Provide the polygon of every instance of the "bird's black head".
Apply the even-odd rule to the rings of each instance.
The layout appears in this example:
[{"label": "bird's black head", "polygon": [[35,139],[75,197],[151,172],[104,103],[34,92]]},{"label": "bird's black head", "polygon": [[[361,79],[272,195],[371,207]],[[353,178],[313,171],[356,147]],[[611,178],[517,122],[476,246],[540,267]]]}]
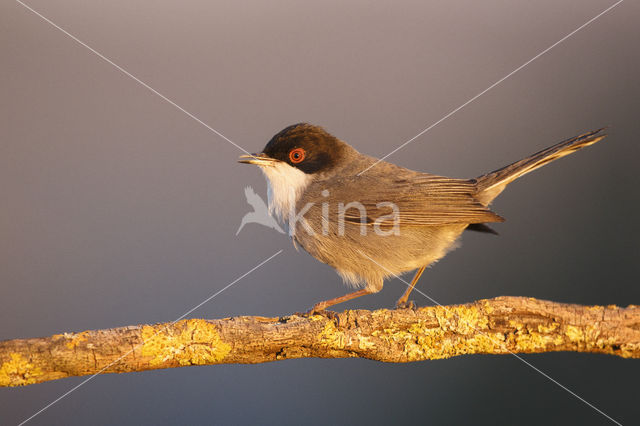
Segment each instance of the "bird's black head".
[{"label": "bird's black head", "polygon": [[308,174],[328,171],[335,167],[343,157],[346,144],[327,132],[321,127],[305,123],[299,123],[287,127],[278,133],[268,142],[263,151],[264,155],[276,160],[282,161]]}]

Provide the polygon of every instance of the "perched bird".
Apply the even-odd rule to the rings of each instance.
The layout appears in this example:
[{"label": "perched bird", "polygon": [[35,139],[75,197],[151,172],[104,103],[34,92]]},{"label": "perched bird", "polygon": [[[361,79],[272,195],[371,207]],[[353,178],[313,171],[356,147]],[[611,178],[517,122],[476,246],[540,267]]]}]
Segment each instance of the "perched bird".
[{"label": "perched bird", "polygon": [[410,170],[363,154],[318,126],[301,123],[287,127],[275,135],[259,154],[241,156],[239,162],[258,165],[267,178],[269,211],[286,226],[293,240],[318,260],[333,267],[347,284],[360,289],[343,296],[317,303],[310,312],[321,311],[335,304],[380,291],[386,278],[418,269],[411,283],[397,302],[398,307],[407,306],[409,295],[426,267],[443,257],[456,246],[456,242],[465,229],[487,232],[495,232],[486,223],[505,221],[502,217],[491,211],[488,206],[512,181],[548,163],[599,141],[605,137],[601,129],[568,139],[505,167],[472,179],[456,179]]}]

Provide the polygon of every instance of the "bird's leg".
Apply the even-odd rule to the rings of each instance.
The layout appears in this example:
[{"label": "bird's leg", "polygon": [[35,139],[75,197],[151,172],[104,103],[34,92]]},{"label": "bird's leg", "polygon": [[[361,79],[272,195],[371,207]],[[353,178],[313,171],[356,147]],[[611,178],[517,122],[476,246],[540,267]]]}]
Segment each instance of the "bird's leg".
[{"label": "bird's leg", "polygon": [[408,302],[409,296],[422,274],[426,268],[426,265],[418,269],[410,284],[407,288],[402,296],[398,299],[396,303],[396,307],[406,307]]},{"label": "bird's leg", "polygon": [[316,303],[307,313],[310,314],[316,313],[322,311],[331,306],[354,299],[358,297],[366,295],[372,293],[366,289],[362,289],[357,291],[338,297]]}]

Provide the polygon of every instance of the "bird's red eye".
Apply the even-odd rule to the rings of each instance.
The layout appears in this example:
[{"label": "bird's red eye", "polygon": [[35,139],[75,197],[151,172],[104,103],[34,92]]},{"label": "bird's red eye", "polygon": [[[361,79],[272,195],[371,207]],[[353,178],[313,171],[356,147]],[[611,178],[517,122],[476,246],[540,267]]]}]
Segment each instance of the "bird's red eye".
[{"label": "bird's red eye", "polygon": [[289,154],[289,158],[291,162],[295,164],[299,163],[303,161],[305,157],[305,150],[302,148],[296,148],[292,150],[291,150]]}]

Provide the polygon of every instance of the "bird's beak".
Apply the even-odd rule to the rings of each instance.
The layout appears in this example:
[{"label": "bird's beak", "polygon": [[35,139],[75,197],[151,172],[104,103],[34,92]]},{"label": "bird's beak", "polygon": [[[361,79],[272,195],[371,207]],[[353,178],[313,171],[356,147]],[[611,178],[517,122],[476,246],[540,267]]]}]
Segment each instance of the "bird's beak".
[{"label": "bird's beak", "polygon": [[279,160],[277,160],[269,157],[262,153],[263,154],[253,153],[255,154],[241,155],[238,161],[239,163],[259,165],[260,166],[268,166],[275,165],[273,164]]}]

